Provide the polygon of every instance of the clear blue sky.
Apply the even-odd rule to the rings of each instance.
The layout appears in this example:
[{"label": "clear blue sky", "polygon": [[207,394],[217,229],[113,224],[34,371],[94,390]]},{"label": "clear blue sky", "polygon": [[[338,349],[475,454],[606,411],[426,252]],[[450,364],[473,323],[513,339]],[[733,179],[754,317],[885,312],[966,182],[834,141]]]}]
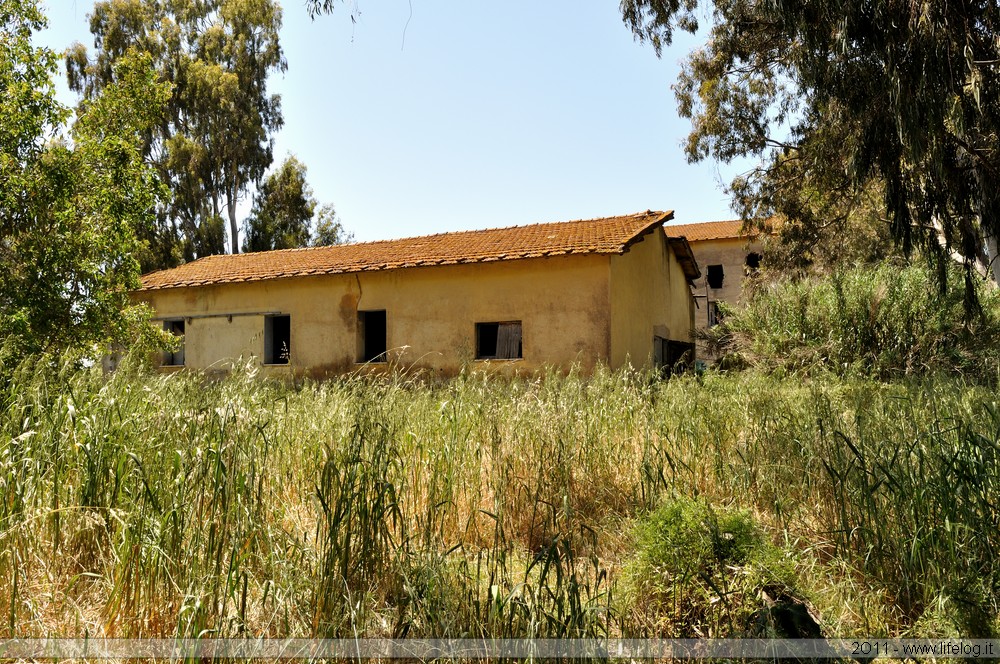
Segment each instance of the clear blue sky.
[{"label": "clear blue sky", "polygon": [[[289,70],[272,78],[271,89],[282,95],[285,126],[276,138],[276,163],[292,152],[308,166],[310,183],[320,203],[333,203],[346,226],[359,242],[448,231],[596,217],[654,209],[675,209],[678,224],[734,217],[718,182],[731,180],[737,170],[708,163],[687,165],[681,146],[690,124],[678,117],[671,87],[681,60],[699,41],[684,34],[658,60],[650,46],[637,44],[621,21],[617,0],[529,0],[448,2],[408,0],[348,0],[329,15],[310,20],[301,1],[285,2],[281,38]],[[87,20],[91,0],[46,0],[50,28],[38,40],[60,51],[77,39],[92,49]],[[60,80],[62,100],[75,102]],[[352,7],[359,14],[356,24],[349,19]]]}]

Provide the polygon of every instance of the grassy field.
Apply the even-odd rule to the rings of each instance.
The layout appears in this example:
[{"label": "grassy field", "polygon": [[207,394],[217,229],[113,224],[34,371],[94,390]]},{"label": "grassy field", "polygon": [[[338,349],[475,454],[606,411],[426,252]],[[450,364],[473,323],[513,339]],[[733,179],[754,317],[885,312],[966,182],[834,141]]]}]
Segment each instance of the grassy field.
[{"label": "grassy field", "polygon": [[260,380],[248,366],[214,381],[197,374],[156,375],[127,367],[110,377],[63,362],[35,360],[5,369],[0,402],[0,636],[353,636],[732,636],[780,633],[775,611],[785,602],[808,607],[827,636],[989,636],[998,630],[1000,518],[1000,421],[995,392],[948,378],[879,382],[822,375],[710,374],[661,381],[629,371],[513,380],[470,373],[443,383],[400,375],[288,386]]}]

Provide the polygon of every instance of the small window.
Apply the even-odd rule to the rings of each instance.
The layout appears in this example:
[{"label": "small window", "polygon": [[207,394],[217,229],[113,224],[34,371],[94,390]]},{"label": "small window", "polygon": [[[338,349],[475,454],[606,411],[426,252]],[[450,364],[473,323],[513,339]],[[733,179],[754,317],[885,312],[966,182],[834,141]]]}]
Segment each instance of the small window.
[{"label": "small window", "polygon": [[358,362],[362,363],[377,362],[385,362],[387,349],[387,322],[386,311],[380,310],[378,311],[359,311],[357,331],[358,335]]},{"label": "small window", "polygon": [[172,335],[180,338],[180,345],[176,351],[164,353],[163,366],[184,366],[185,362],[184,338],[185,334],[185,319],[177,319],[175,320],[166,320],[163,324],[163,329]]},{"label": "small window", "polygon": [[752,252],[746,255],[745,264],[748,272],[755,272],[759,269],[762,257],[758,252]]},{"label": "small window", "polygon": [[290,356],[290,316],[286,315],[265,316],[264,339],[264,363],[278,365],[289,364]]},{"label": "small window", "polygon": [[520,321],[476,323],[476,359],[522,359],[522,326]]},{"label": "small window", "polygon": [[709,287],[713,289],[723,288],[724,278],[724,270],[722,264],[716,265],[709,265],[707,269],[707,279]]},{"label": "small window", "polygon": [[722,323],[723,317],[721,310],[717,301],[708,302],[708,326],[712,327]]},{"label": "small window", "polygon": [[654,366],[659,369],[662,375],[677,374],[684,372],[694,365],[694,356],[695,348],[693,343],[670,340],[659,336],[654,336]]}]

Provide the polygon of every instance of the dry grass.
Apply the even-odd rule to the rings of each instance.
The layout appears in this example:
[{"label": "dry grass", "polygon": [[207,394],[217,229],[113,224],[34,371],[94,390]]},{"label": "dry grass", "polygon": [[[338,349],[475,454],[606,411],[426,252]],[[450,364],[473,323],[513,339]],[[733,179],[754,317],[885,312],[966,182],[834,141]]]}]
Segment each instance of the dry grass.
[{"label": "dry grass", "polygon": [[[213,636],[579,636],[707,633],[733,636],[746,633],[768,583],[813,606],[829,635],[989,635],[996,629],[1000,424],[992,392],[948,378],[889,384],[829,377],[775,379],[753,372],[661,381],[630,371],[511,380],[472,373],[430,385],[406,375],[346,379],[294,387],[260,381],[247,366],[218,381],[195,374],[153,375],[129,366],[109,378],[66,360],[38,359],[2,370],[0,406],[0,635]],[[753,552],[728,559],[694,536],[713,522],[715,542],[752,532]],[[670,536],[692,542],[694,581],[679,583],[677,563],[656,543]]]}]

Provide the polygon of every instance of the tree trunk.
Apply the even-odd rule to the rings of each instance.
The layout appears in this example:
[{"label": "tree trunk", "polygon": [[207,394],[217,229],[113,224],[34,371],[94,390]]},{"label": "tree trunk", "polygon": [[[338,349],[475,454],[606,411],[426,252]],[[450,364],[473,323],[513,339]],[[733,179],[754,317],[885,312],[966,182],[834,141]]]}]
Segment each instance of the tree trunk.
[{"label": "tree trunk", "polygon": [[231,254],[239,254],[238,228],[236,216],[236,188],[234,186],[227,191],[227,204],[230,227],[232,249]]}]

